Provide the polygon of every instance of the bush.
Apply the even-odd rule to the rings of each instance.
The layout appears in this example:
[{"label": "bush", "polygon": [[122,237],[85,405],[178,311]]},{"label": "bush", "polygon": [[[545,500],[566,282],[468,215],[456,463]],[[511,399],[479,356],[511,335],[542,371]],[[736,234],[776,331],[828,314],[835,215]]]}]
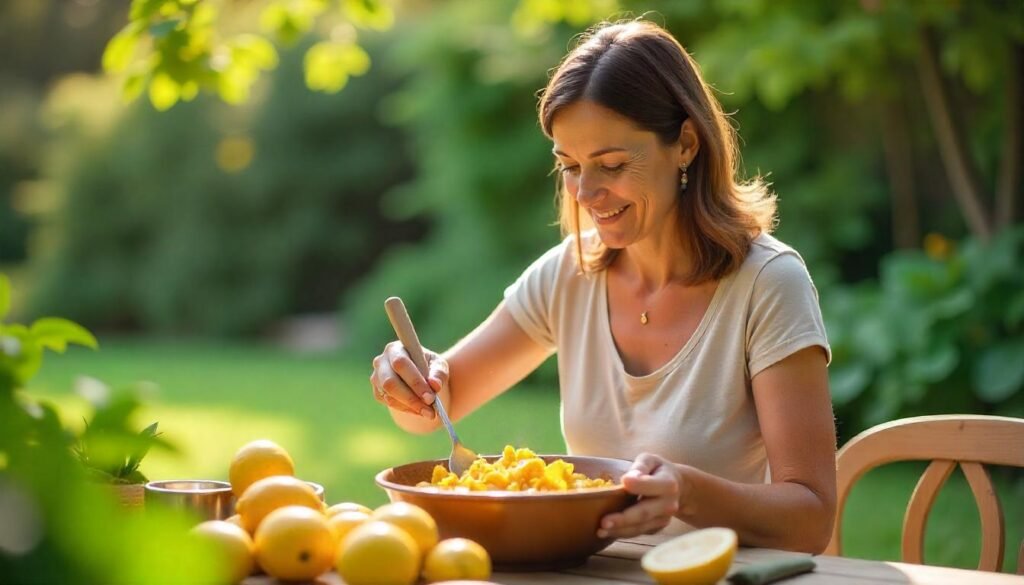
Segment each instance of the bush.
[{"label": "bush", "polygon": [[338,293],[370,267],[383,247],[418,235],[416,223],[387,220],[379,212],[379,200],[393,185],[409,178],[410,168],[402,134],[375,121],[379,100],[396,82],[381,69],[351,83],[342,93],[332,96],[311,93],[303,86],[300,48],[286,53],[265,99],[246,110],[233,110],[213,100],[200,99],[159,114],[143,103],[130,110],[105,139],[82,141],[72,170],[59,180],[68,200],[58,225],[60,243],[55,255],[44,265],[32,313],[60,312],[92,327],[136,327],[152,331],[232,335],[258,332],[276,318],[293,312],[333,310]]},{"label": "bush", "polygon": [[970,240],[954,251],[951,243],[940,239],[930,241],[931,255],[918,251],[893,253],[883,261],[880,280],[851,287],[836,287],[823,293],[828,331],[834,354],[831,376],[833,400],[841,417],[856,430],[900,416],[955,412],[992,412],[1021,417],[1024,413],[1024,225],[1002,233],[988,246]]}]

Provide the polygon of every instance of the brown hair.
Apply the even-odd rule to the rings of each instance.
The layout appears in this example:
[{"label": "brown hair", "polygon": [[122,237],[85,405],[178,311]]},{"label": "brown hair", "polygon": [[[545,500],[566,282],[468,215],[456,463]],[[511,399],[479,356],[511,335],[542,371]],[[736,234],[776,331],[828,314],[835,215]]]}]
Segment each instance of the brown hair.
[{"label": "brown hair", "polygon": [[[701,76],[698,65],[675,38],[653,22],[639,20],[598,26],[587,33],[556,69],[539,100],[539,118],[543,131],[551,139],[553,119],[560,109],[582,100],[594,102],[632,120],[639,128],[655,133],[666,146],[679,140],[682,123],[691,118],[700,140],[700,150],[688,168],[688,189],[679,193],[678,218],[684,247],[692,253],[693,267],[687,279],[691,285],[723,277],[742,265],[751,241],[759,234],[771,232],[775,222],[776,200],[759,178],[745,183],[736,181],[738,157],[735,131],[711,90]],[[579,203],[564,190],[559,173],[560,220],[563,236],[575,233],[577,259],[584,273],[607,268],[618,253],[599,242],[586,251],[581,242]]]}]

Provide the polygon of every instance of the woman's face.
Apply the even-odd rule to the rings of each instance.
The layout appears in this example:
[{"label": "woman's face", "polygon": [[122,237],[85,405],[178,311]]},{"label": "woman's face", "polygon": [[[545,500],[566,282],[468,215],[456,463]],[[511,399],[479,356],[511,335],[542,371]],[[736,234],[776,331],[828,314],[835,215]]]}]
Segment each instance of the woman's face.
[{"label": "woman's face", "polygon": [[674,229],[681,158],[680,144],[664,145],[653,132],[641,130],[630,120],[609,109],[589,101],[580,101],[561,109],[552,121],[553,149],[568,194],[576,199],[584,213],[589,214],[604,244],[613,249],[620,249],[666,229]]}]

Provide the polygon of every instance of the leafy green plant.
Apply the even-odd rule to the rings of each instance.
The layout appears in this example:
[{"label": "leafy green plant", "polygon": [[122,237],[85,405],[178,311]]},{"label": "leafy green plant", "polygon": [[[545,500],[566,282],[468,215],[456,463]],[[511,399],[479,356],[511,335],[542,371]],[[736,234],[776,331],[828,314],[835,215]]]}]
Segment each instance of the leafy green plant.
[{"label": "leafy green plant", "polygon": [[154,422],[137,434],[125,436],[112,433],[87,422],[84,431],[73,448],[74,453],[80,463],[85,467],[90,478],[106,483],[123,484],[138,484],[148,482],[147,478],[139,469],[142,460],[154,445],[167,445],[159,439],[157,429],[158,423]]},{"label": "leafy green plant", "polygon": [[[45,349],[62,353],[70,343],[97,348],[96,338],[82,326],[64,319],[39,319],[30,326],[0,322],[0,501],[8,504],[3,523],[3,540],[0,544],[0,574],[5,582],[109,584],[152,583],[217,583],[218,559],[213,553],[184,537],[190,525],[180,514],[157,507],[147,507],[146,514],[132,514],[117,506],[108,493],[89,478],[73,454],[76,437],[62,426],[55,406],[26,396],[22,390],[41,367]],[[86,434],[95,436],[99,429],[124,429],[129,415],[138,405],[137,399],[118,397],[97,411]],[[141,445],[157,440],[155,425],[129,442],[133,462],[141,459]],[[10,286],[7,277],[0,273],[0,320],[6,316],[10,307]],[[131,462],[124,460],[124,477],[131,477]],[[95,443],[90,438],[89,457],[106,449],[93,450]]]},{"label": "leafy green plant", "polygon": [[918,251],[896,252],[883,259],[880,280],[851,287],[835,287],[822,293],[829,335],[834,354],[831,376],[833,400],[841,416],[850,417],[860,428],[896,417],[933,412],[999,412],[1014,416],[1024,415],[1024,225],[1000,234],[989,244],[967,239],[958,250],[945,240],[933,240],[929,253]]}]

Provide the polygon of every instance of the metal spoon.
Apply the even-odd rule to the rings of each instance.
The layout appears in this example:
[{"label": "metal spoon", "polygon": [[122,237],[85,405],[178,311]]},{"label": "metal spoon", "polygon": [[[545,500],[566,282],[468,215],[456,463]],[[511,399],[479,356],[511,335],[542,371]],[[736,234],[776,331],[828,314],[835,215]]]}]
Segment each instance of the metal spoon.
[{"label": "metal spoon", "polygon": [[[429,370],[418,337],[402,300],[397,297],[389,297],[385,302],[385,310],[396,333],[412,360],[423,376],[427,378]],[[476,453],[462,444],[459,439],[437,393],[435,393],[432,404],[437,414],[446,428],[452,442],[452,450],[448,460],[448,467],[451,472],[461,476],[478,457]]]}]

